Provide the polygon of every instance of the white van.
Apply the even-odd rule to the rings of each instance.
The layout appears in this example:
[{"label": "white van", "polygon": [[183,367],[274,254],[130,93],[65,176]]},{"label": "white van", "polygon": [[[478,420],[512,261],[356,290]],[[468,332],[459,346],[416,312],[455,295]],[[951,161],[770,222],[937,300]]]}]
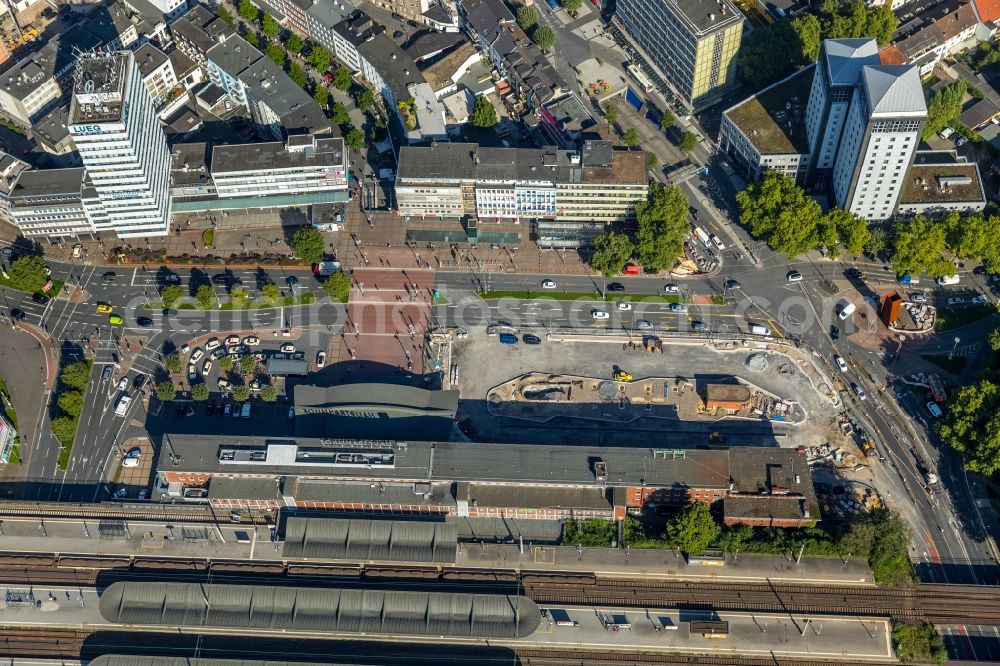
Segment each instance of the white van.
[{"label": "white van", "polygon": [[856,311],[856,307],[854,303],[847,303],[840,311],[838,314],[839,319],[846,320]]},{"label": "white van", "polygon": [[944,276],[937,278],[937,284],[944,286],[958,285],[960,281],[960,277],[956,274],[957,275]]},{"label": "white van", "polygon": [[119,401],[116,407],[115,412],[116,416],[120,417],[124,417],[128,410],[130,404],[132,400],[132,398],[128,396],[122,396]]},{"label": "white van", "polygon": [[762,325],[756,324],[752,324],[748,327],[751,334],[763,336],[771,336],[772,334],[771,330],[767,327]]}]

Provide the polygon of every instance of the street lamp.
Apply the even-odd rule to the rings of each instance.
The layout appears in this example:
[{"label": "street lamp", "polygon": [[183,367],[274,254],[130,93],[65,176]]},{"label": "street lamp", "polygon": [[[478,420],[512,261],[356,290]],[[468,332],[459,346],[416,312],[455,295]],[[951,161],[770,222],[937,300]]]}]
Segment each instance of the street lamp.
[{"label": "street lamp", "polygon": [[950,353],[948,357],[950,361],[953,357],[958,345],[961,341],[961,338],[956,336],[953,340],[953,348]]}]

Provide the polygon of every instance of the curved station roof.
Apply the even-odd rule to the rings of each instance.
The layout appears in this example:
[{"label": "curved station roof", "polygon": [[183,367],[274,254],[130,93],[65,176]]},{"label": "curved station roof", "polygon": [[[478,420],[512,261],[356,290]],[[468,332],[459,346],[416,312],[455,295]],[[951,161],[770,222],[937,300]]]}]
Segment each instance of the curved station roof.
[{"label": "curved station roof", "polygon": [[533,601],[523,596],[351,589],[316,589],[288,587],[183,583],[117,582],[108,587],[100,597],[100,613],[107,622],[126,625],[156,625],[328,633],[353,633],[438,636],[504,639],[522,638],[533,632],[540,623],[539,609]]}]

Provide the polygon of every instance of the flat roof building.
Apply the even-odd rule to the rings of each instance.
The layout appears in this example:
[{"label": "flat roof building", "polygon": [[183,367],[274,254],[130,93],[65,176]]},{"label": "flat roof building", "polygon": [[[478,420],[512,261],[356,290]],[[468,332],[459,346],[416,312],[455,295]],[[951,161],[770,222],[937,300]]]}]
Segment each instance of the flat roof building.
[{"label": "flat roof building", "polygon": [[[697,501],[715,502],[735,492],[746,498],[769,498],[783,488],[784,495],[801,497],[809,508],[811,523],[820,516],[805,458],[795,450],[750,448],[684,450],[634,447],[555,446],[295,437],[284,438],[234,437],[177,434],[163,436],[157,464],[157,493],[182,502],[193,488],[205,489],[212,505],[221,508],[288,506],[292,508],[390,514],[550,520],[595,517],[621,520],[626,514]],[[233,497],[232,487],[213,499],[213,485],[217,479],[270,480],[260,492],[247,487],[244,497]],[[794,484],[775,476],[774,465],[797,479]],[[762,485],[761,479],[771,479],[772,486]]]},{"label": "flat roof building", "polygon": [[662,78],[668,81],[686,104],[696,109],[702,108],[718,100],[734,79],[736,57],[741,41],[744,17],[740,11],[727,0],[708,2],[700,0],[616,0],[615,17],[645,53]]},{"label": "flat roof building", "polygon": [[70,239],[93,234],[95,230],[84,208],[82,193],[85,170],[81,168],[26,170],[19,174],[8,196],[11,220],[27,238]]}]

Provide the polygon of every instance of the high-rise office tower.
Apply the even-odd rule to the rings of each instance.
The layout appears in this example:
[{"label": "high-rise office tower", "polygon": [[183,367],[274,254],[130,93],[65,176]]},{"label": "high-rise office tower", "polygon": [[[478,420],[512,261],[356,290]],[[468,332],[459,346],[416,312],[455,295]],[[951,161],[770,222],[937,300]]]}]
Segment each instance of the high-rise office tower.
[{"label": "high-rise office tower", "polygon": [[688,105],[698,109],[713,98],[712,92],[722,88],[733,79],[736,55],[740,45],[744,16],[727,0],[617,0],[615,14],[636,42],[651,60],[651,64],[670,82]]},{"label": "high-rise office tower", "polygon": [[920,140],[922,129],[927,119],[927,111],[917,65],[866,65],[861,70],[859,83],[854,89],[833,167],[832,182],[835,199],[838,206],[870,221],[885,220],[893,215]]},{"label": "high-rise office tower", "polygon": [[69,117],[71,138],[79,152],[87,173],[84,202],[96,232],[112,232],[121,237],[166,235],[170,220],[170,155],[165,136],[131,51],[80,55],[74,74],[74,90]]},{"label": "high-rise office tower", "polygon": [[864,66],[880,64],[877,43],[874,39],[829,39],[822,42],[820,56],[816,66],[805,116],[806,131],[809,148],[811,175],[807,182],[818,184],[826,183],[835,160],[849,106]]}]

